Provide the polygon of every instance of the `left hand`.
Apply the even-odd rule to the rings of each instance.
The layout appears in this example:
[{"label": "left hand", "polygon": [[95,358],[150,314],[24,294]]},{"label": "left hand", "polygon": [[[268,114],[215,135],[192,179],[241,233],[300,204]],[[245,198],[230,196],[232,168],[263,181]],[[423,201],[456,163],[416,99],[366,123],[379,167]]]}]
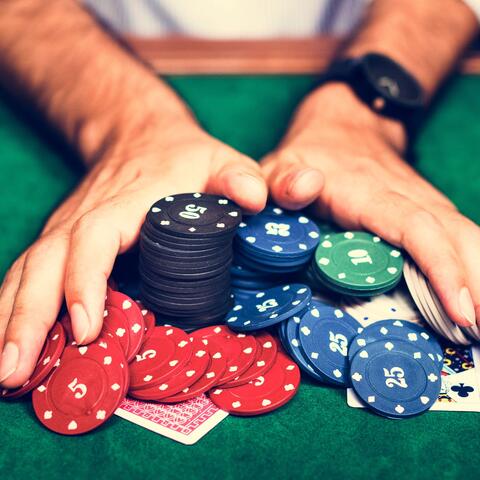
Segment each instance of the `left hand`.
[{"label": "left hand", "polygon": [[269,185],[271,195],[276,203],[288,209],[300,209],[312,203],[320,217],[330,218],[346,229],[363,229],[373,232],[396,246],[406,249],[428,278],[452,320],[462,326],[471,326],[477,318],[480,323],[480,228],[460,213],[450,201],[417,173],[401,156],[406,142],[402,124],[379,116],[358,100],[348,86],[332,83],[322,87],[310,95],[299,108],[286,136],[277,150],[261,160],[263,171]]}]

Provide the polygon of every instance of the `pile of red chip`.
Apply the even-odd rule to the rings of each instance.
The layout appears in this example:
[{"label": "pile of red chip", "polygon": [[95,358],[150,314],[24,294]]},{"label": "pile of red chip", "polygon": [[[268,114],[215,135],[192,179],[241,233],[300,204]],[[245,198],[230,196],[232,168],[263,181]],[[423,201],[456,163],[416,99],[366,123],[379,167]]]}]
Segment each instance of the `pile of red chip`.
[{"label": "pile of red chip", "polygon": [[170,326],[156,326],[153,314],[122,293],[108,289],[102,332],[94,342],[81,347],[74,343],[68,314],[54,325],[48,336],[32,376],[24,385],[16,389],[1,391],[0,395],[5,398],[17,398],[31,391],[34,410],[41,423],[51,430],[66,435],[80,434],[95,429],[111,417],[126,395],[140,400],[173,403],[185,401],[207,392],[212,400],[219,408],[238,415],[256,415],[271,411],[285,404],[296,394],[300,381],[300,369],[278,347],[274,338],[265,331],[250,335],[234,333],[225,326],[214,326],[201,329],[189,334],[178,328]]}]

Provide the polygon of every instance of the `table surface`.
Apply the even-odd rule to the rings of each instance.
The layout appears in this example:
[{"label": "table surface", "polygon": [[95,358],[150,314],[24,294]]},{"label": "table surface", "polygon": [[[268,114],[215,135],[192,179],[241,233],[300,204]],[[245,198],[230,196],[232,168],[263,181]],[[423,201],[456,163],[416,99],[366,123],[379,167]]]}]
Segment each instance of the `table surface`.
[{"label": "table surface", "polygon": [[[480,414],[432,412],[405,421],[392,421],[346,406],[345,391],[319,386],[304,378],[297,396],[287,406],[271,414],[256,418],[229,417],[194,446],[184,446],[115,417],[99,430],[85,436],[66,438],[47,431],[36,420],[29,400],[0,403],[0,464],[3,475],[9,478],[59,478],[70,473],[76,478],[112,478],[116,475],[133,478],[203,478],[207,479],[260,478],[311,478],[318,475],[329,478],[447,479],[478,478],[480,459]],[[0,176],[2,180],[0,208],[0,272],[2,276],[11,262],[34,238],[48,214],[78,181],[82,172],[66,148],[44,130],[41,124],[0,98]],[[206,77],[170,77],[171,83],[193,108],[203,126],[215,136],[257,159],[273,147],[280,137],[296,104],[312,88],[313,80],[310,76],[244,77]],[[473,220],[480,222],[480,121],[480,77],[466,76],[454,80],[438,101],[416,147],[419,170],[450,197]]]}]

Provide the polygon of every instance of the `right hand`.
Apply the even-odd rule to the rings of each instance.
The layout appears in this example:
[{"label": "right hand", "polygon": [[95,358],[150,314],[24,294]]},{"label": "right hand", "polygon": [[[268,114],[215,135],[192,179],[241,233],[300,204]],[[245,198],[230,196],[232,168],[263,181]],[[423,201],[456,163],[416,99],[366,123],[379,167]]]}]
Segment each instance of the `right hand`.
[{"label": "right hand", "polygon": [[480,257],[478,253],[480,242],[480,227],[461,214],[447,198],[424,179],[401,157],[406,138],[401,125],[397,122],[378,115],[364,105],[346,85],[330,83],[321,87],[307,97],[297,111],[286,136],[277,149],[266,157],[261,163],[274,201],[286,209],[300,209],[312,203],[319,216],[333,220],[345,229],[371,231],[392,244],[406,250],[428,278],[451,320],[460,326],[468,327],[480,322]]},{"label": "right hand", "polygon": [[262,210],[267,200],[267,189],[258,165],[252,160],[206,134],[194,123],[181,121],[171,125],[169,131],[151,126],[138,132],[132,141],[112,145],[86,176],[74,193],[53,213],[40,236],[14,263],[6,275],[0,291],[0,348],[3,352],[0,361],[0,383],[7,388],[17,387],[28,379],[34,368],[46,336],[56,319],[65,297],[77,343],[84,344],[93,341],[101,331],[107,282],[117,255],[129,249],[137,240],[141,226],[149,207],[157,200],[170,194],[200,191],[226,196],[236,202],[244,209],[253,213]]}]

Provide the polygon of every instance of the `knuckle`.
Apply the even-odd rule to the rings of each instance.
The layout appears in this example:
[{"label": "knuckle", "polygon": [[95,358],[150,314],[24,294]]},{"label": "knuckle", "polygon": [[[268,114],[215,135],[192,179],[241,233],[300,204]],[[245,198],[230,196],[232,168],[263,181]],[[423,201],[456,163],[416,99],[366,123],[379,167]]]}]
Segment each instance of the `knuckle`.
[{"label": "knuckle", "polygon": [[12,314],[10,322],[8,329],[9,332],[18,328],[18,325],[22,323],[22,319],[27,318],[31,313],[30,308],[28,303],[22,300],[17,297],[13,307]]},{"label": "knuckle", "polygon": [[417,206],[409,211],[404,218],[404,228],[407,234],[409,232],[414,232],[418,229],[431,228],[429,229],[436,230],[439,228],[440,224],[436,216],[432,213],[423,207]]},{"label": "knuckle", "polygon": [[16,259],[7,272],[5,276],[4,282],[9,282],[21,272],[25,261],[26,253],[25,253],[20,256],[20,257]]},{"label": "knuckle", "polygon": [[97,215],[95,211],[91,210],[83,215],[74,222],[72,229],[72,235],[82,234],[92,228],[92,226],[96,224]]}]

